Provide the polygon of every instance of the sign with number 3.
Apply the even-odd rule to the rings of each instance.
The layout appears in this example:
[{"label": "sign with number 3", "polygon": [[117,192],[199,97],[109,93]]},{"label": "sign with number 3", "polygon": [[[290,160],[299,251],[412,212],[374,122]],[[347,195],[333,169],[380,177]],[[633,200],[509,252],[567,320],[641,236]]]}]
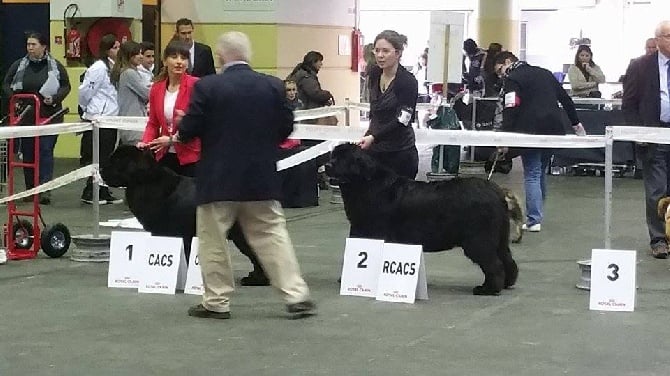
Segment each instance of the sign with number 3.
[{"label": "sign with number 3", "polygon": [[609,250],[601,249],[592,250],[591,271],[590,310],[618,311],[633,311],[635,303],[636,283],[636,251]]}]

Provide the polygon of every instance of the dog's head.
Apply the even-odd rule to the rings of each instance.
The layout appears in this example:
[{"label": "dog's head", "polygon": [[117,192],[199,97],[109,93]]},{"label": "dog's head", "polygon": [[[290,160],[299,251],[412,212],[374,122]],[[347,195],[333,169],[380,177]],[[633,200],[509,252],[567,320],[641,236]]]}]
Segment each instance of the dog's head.
[{"label": "dog's head", "polygon": [[112,187],[126,187],[134,182],[141,180],[149,174],[147,173],[158,165],[149,150],[142,150],[132,145],[119,145],[109,158],[107,162],[102,165],[100,173],[105,183]]},{"label": "dog's head", "polygon": [[380,169],[381,167],[376,161],[358,146],[354,144],[347,143],[336,146],[332,151],[330,161],[325,165],[326,173],[329,177],[335,178],[341,182],[348,182],[366,180],[371,180]]}]

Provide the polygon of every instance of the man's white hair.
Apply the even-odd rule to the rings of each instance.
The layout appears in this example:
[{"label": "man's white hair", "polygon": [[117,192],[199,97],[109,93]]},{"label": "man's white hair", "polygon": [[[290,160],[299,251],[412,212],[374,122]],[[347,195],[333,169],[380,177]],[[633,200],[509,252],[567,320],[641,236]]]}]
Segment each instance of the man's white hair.
[{"label": "man's white hair", "polygon": [[670,29],[670,20],[664,20],[659,23],[655,30],[655,37],[661,37],[663,29]]},{"label": "man's white hair", "polygon": [[221,56],[226,56],[235,60],[239,60],[247,62],[250,62],[252,53],[251,43],[247,35],[241,32],[235,31],[223,33],[219,38],[218,43],[218,48]]}]

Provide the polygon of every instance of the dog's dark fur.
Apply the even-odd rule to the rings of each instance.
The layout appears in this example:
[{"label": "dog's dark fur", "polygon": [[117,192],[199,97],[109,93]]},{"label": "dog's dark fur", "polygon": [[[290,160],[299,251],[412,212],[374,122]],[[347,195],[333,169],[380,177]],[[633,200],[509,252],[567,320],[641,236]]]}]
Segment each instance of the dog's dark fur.
[{"label": "dog's dark fur", "polygon": [[[125,198],[130,210],[147,231],[156,236],[164,236],[183,237],[187,261],[190,253],[191,240],[196,234],[196,198],[195,183],[193,178],[178,175],[172,171],[159,165],[149,151],[143,151],[131,145],[120,145],[101,168],[101,176],[108,185],[114,187],[125,187]],[[254,270],[241,280],[243,285],[269,285],[268,280],[255,254],[246,240],[239,225],[235,223],[228,233],[228,237],[253,264]]]},{"label": "dog's dark fur", "polygon": [[518,270],[509,248],[510,217],[505,194],[496,184],[480,178],[456,178],[452,180],[426,183],[412,180],[399,176],[389,169],[381,165],[357,146],[352,144],[342,144],[333,150],[330,162],[326,166],[326,173],[339,181],[346,214],[351,225],[350,236],[355,237],[379,239],[389,242],[422,245],[425,252],[443,251],[458,246],[462,247],[466,256],[479,265],[485,276],[484,284],[473,289],[474,295],[497,295],[502,289],[512,287],[517,280]]}]

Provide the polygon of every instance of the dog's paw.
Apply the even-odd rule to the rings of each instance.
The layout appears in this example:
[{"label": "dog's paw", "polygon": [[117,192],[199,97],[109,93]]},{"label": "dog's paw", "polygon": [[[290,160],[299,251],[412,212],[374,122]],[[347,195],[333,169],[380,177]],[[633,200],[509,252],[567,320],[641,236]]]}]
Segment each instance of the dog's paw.
[{"label": "dog's paw", "polygon": [[670,197],[663,197],[658,201],[657,208],[657,213],[659,217],[659,218],[664,219],[666,218],[668,206],[670,205]]},{"label": "dog's paw", "polygon": [[498,291],[493,290],[483,285],[481,286],[477,286],[473,288],[473,295],[483,295],[496,296],[500,294],[500,292]]}]

